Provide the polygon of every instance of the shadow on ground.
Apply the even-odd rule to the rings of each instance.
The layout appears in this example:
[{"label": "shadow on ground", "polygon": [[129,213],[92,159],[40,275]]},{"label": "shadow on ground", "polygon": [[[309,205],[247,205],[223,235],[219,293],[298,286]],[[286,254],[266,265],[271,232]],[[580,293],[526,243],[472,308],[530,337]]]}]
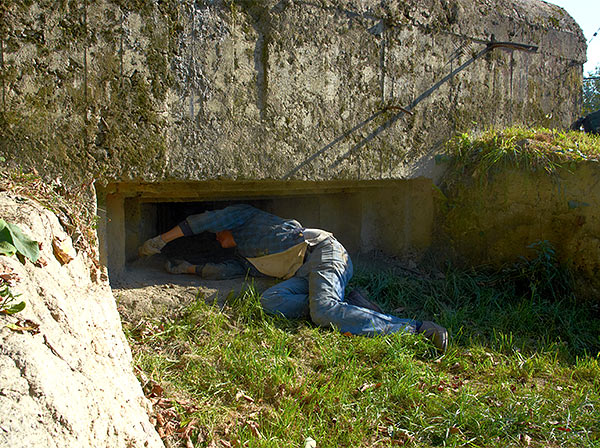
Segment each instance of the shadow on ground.
[{"label": "shadow on ground", "polygon": [[257,291],[261,292],[274,284],[276,280],[265,278],[239,278],[224,280],[206,280],[194,275],[176,275],[166,272],[164,268],[167,258],[161,255],[155,255],[151,257],[136,260],[127,264],[124,272],[118,276],[111,277],[111,285],[122,317],[125,321],[136,322],[142,319],[157,317],[200,298],[209,303],[215,303],[221,307],[226,299],[230,294],[237,294],[252,285]]}]

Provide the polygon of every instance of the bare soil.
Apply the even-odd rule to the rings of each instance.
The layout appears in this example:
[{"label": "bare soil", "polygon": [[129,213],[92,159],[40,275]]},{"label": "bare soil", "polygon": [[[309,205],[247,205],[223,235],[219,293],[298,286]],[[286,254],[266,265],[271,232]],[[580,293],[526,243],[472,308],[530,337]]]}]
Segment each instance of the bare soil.
[{"label": "bare soil", "polygon": [[216,303],[221,307],[229,295],[239,293],[250,286],[254,286],[260,293],[274,284],[277,280],[266,278],[239,278],[224,280],[206,280],[194,275],[183,274],[179,275],[167,273],[163,268],[168,258],[159,254],[154,256],[140,259],[128,264],[124,273],[117,278],[111,278],[111,284],[122,319],[129,322],[137,322],[143,319],[160,317],[165,311],[187,305],[195,300],[204,300],[209,303]]}]

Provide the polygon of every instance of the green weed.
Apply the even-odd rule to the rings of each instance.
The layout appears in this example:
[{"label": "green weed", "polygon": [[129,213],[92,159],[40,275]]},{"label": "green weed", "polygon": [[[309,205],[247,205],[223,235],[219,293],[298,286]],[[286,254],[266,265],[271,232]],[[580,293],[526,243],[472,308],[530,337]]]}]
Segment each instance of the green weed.
[{"label": "green weed", "polygon": [[[26,257],[33,263],[37,262],[39,255],[39,246],[37,241],[31,240],[28,236],[23,233],[19,227],[0,219],[0,255],[9,256],[17,255],[23,261]],[[0,274],[0,314],[15,314],[21,312],[26,306],[25,301],[17,302],[17,298],[20,294],[14,295],[10,287],[20,280],[18,276],[9,266],[2,266]]]},{"label": "green weed", "polygon": [[94,212],[95,208],[90,202],[93,196],[89,194],[92,188],[91,183],[82,185],[78,188],[66,188],[58,178],[50,182],[44,181],[39,174],[35,173],[24,172],[20,167],[10,167],[4,164],[0,158],[0,190],[8,190],[15,194],[33,199],[49,210],[56,214],[65,230],[72,239],[74,247],[87,253],[94,262],[98,263],[96,227],[98,218]]},{"label": "green weed", "polygon": [[[171,444],[185,446],[186,440],[197,446],[299,447],[308,436],[316,440],[319,447],[440,446],[497,447],[515,446],[588,447],[600,445],[600,348],[598,310],[589,304],[576,301],[569,289],[556,287],[562,281],[550,247],[540,242],[535,256],[501,272],[458,271],[449,266],[443,276],[435,273],[411,274],[358,271],[351,286],[365,288],[384,309],[419,319],[433,319],[448,327],[452,335],[450,351],[440,358],[423,337],[401,334],[371,338],[349,336],[315,327],[309,321],[291,321],[265,314],[260,307],[259,294],[251,286],[238,297],[229,297],[222,309],[199,300],[154,322],[143,322],[127,330],[135,358],[157,413],[165,415],[156,423]],[[173,430],[165,422],[170,415]]]},{"label": "green weed", "polygon": [[475,178],[484,177],[491,171],[498,168],[514,167],[534,171],[543,170],[549,173],[553,173],[559,168],[563,167],[570,168],[578,163],[590,160],[597,161],[600,155],[600,137],[579,132],[544,129],[533,129],[518,127],[512,127],[500,130],[492,129],[479,136],[462,134],[450,140],[446,147],[450,162],[451,171],[457,175],[467,174]]},{"label": "green weed", "polygon": [[0,314],[15,314],[23,310],[26,305],[24,301],[16,302],[18,295],[16,297],[11,290],[9,285],[3,282],[0,282]]}]

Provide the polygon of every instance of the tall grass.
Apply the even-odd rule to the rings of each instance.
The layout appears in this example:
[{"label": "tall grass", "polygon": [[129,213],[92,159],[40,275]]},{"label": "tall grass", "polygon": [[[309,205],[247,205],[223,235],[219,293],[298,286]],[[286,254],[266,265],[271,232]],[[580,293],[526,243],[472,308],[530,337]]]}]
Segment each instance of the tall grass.
[{"label": "tall grass", "polygon": [[435,320],[448,327],[452,335],[449,353],[439,358],[429,343],[418,336],[402,334],[371,338],[346,336],[334,331],[317,328],[307,321],[291,321],[265,314],[260,307],[259,295],[251,286],[238,297],[229,297],[223,309],[197,301],[154,322],[143,322],[127,329],[141,377],[160,417],[156,423],[173,446],[302,447],[307,436],[317,441],[318,447],[437,446],[501,447],[512,446],[600,446],[600,348],[598,310],[593,304],[576,300],[568,287],[556,286],[564,281],[547,247],[539,247],[537,258],[514,265],[502,272],[462,271],[448,267],[444,275],[410,275],[376,272],[357,272],[352,284],[368,290],[387,311],[403,309],[402,315]]},{"label": "tall grass", "polygon": [[580,132],[568,131],[562,131],[554,129],[535,129],[519,127],[511,127],[500,130],[492,129],[480,135],[460,134],[446,144],[447,155],[451,156],[450,162],[452,170],[456,176],[466,174],[476,177],[482,176],[497,168],[514,167],[534,171],[542,170],[552,174],[559,168],[563,167],[570,168],[581,162],[593,160],[598,161],[600,154],[600,137]]}]

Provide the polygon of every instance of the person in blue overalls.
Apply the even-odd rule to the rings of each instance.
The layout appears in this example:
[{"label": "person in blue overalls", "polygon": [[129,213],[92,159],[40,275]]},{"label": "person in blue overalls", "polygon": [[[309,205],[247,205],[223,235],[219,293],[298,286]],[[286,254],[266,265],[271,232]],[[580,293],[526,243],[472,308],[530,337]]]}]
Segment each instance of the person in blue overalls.
[{"label": "person in blue overalls", "polygon": [[206,231],[215,233],[220,245],[225,248],[236,248],[241,257],[223,262],[193,265],[185,261],[167,262],[166,270],[175,274],[195,274],[208,279],[224,279],[259,273],[284,280],[263,292],[260,303],[267,312],[293,318],[309,317],[316,324],[323,327],[334,327],[343,333],[362,335],[388,334],[396,332],[422,333],[443,353],[448,346],[448,331],[434,322],[400,318],[377,311],[364,298],[358,302],[345,300],[344,293],[346,285],[353,275],[353,265],[345,248],[328,232],[318,229],[306,229],[295,220],[281,218],[245,204],[240,204],[191,216],[169,231],[148,240],[139,249],[140,256],[148,256],[159,253],[167,243],[181,237],[195,235]]}]

